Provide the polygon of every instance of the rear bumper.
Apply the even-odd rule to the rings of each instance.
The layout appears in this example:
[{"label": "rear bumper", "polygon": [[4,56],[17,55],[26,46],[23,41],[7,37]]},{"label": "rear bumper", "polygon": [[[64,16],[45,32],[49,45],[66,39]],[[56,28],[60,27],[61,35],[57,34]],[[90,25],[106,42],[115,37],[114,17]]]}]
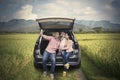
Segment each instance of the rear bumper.
[{"label": "rear bumper", "polygon": [[[73,56],[69,58],[69,63],[71,66],[75,66],[80,64],[80,57],[76,56],[78,55],[73,55]],[[56,66],[63,66],[63,60],[61,56],[57,56],[56,59]],[[37,64],[42,65],[42,56],[37,55],[36,57],[35,55],[34,62]],[[49,60],[48,58],[47,65],[47,66],[51,66],[50,58]]]}]

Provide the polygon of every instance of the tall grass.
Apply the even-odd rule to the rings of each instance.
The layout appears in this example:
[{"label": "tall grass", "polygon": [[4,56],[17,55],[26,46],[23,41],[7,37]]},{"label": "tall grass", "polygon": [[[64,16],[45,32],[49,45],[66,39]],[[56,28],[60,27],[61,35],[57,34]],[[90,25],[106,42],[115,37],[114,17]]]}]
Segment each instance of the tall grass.
[{"label": "tall grass", "polygon": [[[33,51],[36,40],[38,36],[38,34],[11,34],[7,35],[5,34],[1,34],[0,37],[0,80],[49,80],[50,77],[49,76],[45,78],[43,77],[42,73],[42,69],[38,70],[34,69],[33,60]],[[120,72],[120,38],[120,34],[76,34],[76,38],[78,39],[80,46],[81,44],[82,51],[83,49],[85,53],[84,54],[90,58],[99,68],[105,72],[111,74],[109,75],[119,76]],[[71,70],[69,70],[68,75],[67,77],[62,77],[62,72],[63,68],[61,69],[57,68],[55,74],[56,72],[55,76],[57,80],[79,80],[78,77],[77,73],[75,69]],[[82,65],[84,65],[83,63]]]},{"label": "tall grass", "polygon": [[[38,34],[1,34],[0,37],[0,80],[50,80],[49,74],[47,77],[44,77],[42,73],[42,69],[35,70],[37,69],[34,68],[33,61],[33,51],[37,37],[38,37]],[[68,73],[67,77],[62,77],[63,66],[62,68],[56,67],[55,74],[55,76],[56,80],[79,80],[78,77],[77,70],[75,69],[70,69]]]},{"label": "tall grass", "polygon": [[85,53],[84,54],[90,58],[100,70],[102,70],[108,74],[108,76],[115,76],[119,77],[120,71],[120,36],[119,38],[120,34],[77,34],[76,36],[82,49],[83,49]]},{"label": "tall grass", "polygon": [[9,35],[0,35],[0,64],[1,62],[0,67],[0,80],[4,80],[4,79],[6,80],[11,78],[12,76],[13,75],[20,71],[20,70],[24,67],[31,61],[33,56],[32,55],[34,43],[37,36],[38,35],[34,35],[30,34],[31,35],[25,34],[11,34]]}]

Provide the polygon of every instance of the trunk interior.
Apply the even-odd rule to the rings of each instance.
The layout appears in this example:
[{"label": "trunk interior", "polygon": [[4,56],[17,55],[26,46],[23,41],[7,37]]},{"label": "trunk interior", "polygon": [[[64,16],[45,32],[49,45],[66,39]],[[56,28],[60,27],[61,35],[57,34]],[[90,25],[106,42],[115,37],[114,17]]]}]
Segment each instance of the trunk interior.
[{"label": "trunk interior", "polygon": [[42,56],[44,52],[49,42],[49,41],[42,38],[40,46],[40,52]]}]

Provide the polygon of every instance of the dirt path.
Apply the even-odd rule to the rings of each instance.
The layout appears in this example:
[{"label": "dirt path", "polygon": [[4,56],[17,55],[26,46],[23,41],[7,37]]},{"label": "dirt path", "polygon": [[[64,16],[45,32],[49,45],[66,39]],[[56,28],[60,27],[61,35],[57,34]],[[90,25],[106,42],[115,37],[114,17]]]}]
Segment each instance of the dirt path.
[{"label": "dirt path", "polygon": [[75,67],[72,67],[68,70],[67,75],[68,76],[64,77],[62,75],[62,71],[63,71],[62,67],[58,68],[57,66],[57,69],[55,73],[56,73],[56,79],[54,80],[87,80],[87,79],[85,75],[80,68],[76,69]]},{"label": "dirt path", "polygon": [[87,80],[87,79],[81,69],[76,69],[76,73],[78,78],[77,80]]}]

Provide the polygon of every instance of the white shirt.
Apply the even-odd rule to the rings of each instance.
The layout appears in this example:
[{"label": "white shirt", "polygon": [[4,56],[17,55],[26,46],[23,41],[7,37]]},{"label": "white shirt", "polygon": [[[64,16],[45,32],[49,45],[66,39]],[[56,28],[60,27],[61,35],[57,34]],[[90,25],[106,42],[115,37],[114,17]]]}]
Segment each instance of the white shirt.
[{"label": "white shirt", "polygon": [[60,49],[64,48],[64,47],[66,43],[66,38],[63,38],[60,43]]}]

